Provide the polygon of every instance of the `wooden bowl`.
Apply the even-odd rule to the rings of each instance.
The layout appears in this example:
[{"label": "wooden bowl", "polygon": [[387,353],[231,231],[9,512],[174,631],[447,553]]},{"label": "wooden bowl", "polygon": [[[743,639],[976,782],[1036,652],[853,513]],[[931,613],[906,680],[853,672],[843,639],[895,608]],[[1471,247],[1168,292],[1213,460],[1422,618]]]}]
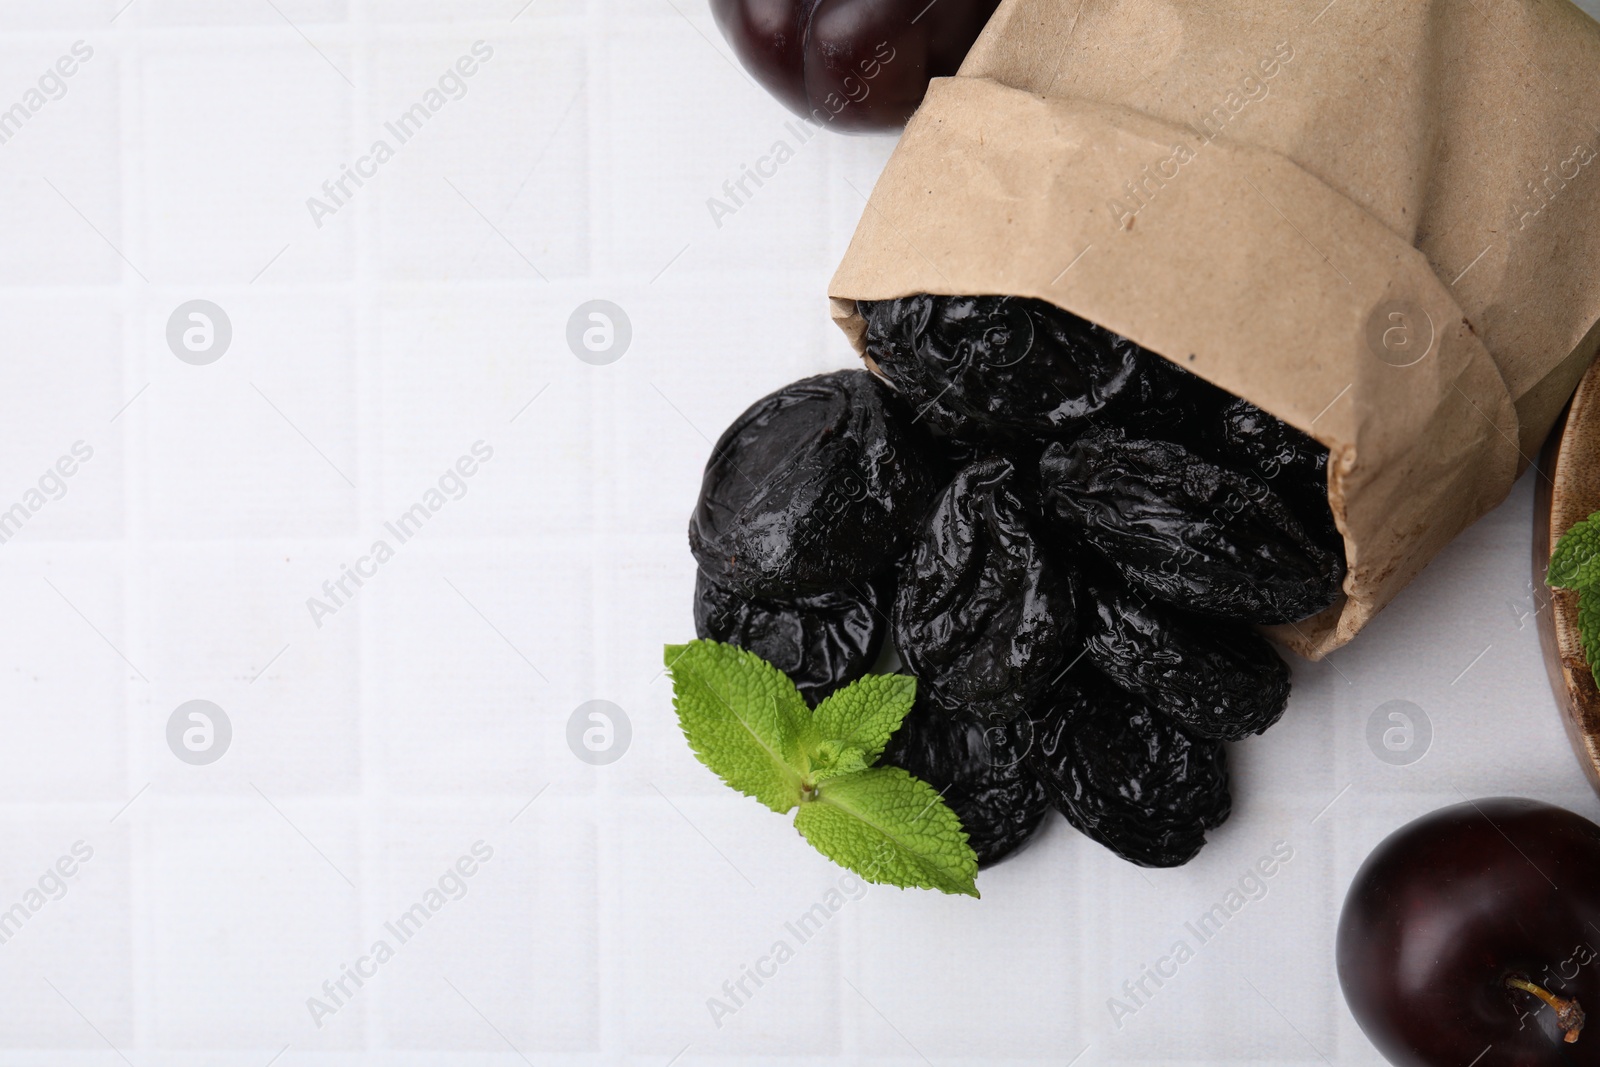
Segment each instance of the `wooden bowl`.
[{"label": "wooden bowl", "polygon": [[1592,786],[1600,794],[1600,689],[1583,654],[1577,626],[1578,595],[1575,591],[1550,589],[1544,581],[1555,544],[1570,527],[1600,509],[1600,361],[1596,361],[1582,379],[1568,407],[1552,431],[1537,461],[1532,556],[1532,589],[1543,656],[1572,747]]}]

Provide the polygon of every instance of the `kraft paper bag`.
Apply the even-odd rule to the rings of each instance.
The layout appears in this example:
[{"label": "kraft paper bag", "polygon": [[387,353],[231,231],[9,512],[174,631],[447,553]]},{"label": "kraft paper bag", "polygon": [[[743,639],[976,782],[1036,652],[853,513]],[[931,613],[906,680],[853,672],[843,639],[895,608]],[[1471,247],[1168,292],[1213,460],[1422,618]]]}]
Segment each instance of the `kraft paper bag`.
[{"label": "kraft paper bag", "polygon": [[860,351],[865,327],[854,301],[919,294],[1009,294],[1045,300],[1124,335],[1312,435],[1330,449],[1329,497],[1350,564],[1341,601],[1317,617],[1272,629],[1273,637],[1314,659],[1350,640],[1454,536],[1501,500],[1538,449],[1600,342],[1600,25],[1567,0],[1004,0],[955,78],[935,80],[878,182],[829,290],[834,317]]}]

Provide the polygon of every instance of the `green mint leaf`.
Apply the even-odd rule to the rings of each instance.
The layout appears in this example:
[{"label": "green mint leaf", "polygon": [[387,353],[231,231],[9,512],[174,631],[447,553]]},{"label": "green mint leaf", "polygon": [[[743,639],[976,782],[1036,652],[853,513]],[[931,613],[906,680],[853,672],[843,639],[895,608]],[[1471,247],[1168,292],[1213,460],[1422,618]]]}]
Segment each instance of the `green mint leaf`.
[{"label": "green mint leaf", "polygon": [[817,741],[813,738],[806,752],[809,764],[808,779],[814,786],[833,778],[866,769],[872,764],[863,747],[853,745],[847,745],[833,739]]},{"label": "green mint leaf", "polygon": [[1600,591],[1590,588],[1579,592],[1578,628],[1585,659],[1596,679],[1596,683],[1600,685],[1600,671],[1596,671],[1596,665],[1600,663]]},{"label": "green mint leaf", "polygon": [[798,690],[784,674],[749,651],[712,641],[698,640],[688,644],[666,647],[666,663],[673,682],[674,704],[684,734],[697,758],[730,786],[783,814],[802,801],[802,765],[801,740],[808,727],[809,712]]},{"label": "green mint leaf", "polygon": [[663,649],[681,727],[695,755],[728,784],[781,813],[799,806],[794,825],[824,855],[872,882],[976,896],[977,861],[959,819],[931,786],[897,767],[871,767],[914,704],[916,679],[901,675],[867,676],[827,698],[812,714],[787,676],[750,652],[728,645],[702,640]]},{"label": "green mint leaf", "polygon": [[979,896],[975,883],[977,861],[959,819],[931,786],[897,767],[876,767],[831,779],[820,785],[814,799],[802,804],[795,820],[796,827],[809,842],[831,860],[850,869],[869,882],[906,887],[938,889],[947,893]]},{"label": "green mint leaf", "polygon": [[1600,511],[1573,525],[1560,539],[1552,555],[1546,579],[1547,584],[1555,588],[1582,590],[1600,585]]},{"label": "green mint leaf", "polygon": [[1585,658],[1596,680],[1600,684],[1600,512],[1595,512],[1586,519],[1575,524],[1561,537],[1553,553],[1546,578],[1547,584],[1554,588],[1578,591],[1578,631]]},{"label": "green mint leaf", "polygon": [[913,706],[917,684],[914,676],[895,675],[867,675],[825,698],[812,715],[812,726],[819,740],[837,742],[842,753],[854,748],[859,751],[864,766],[874,763],[881,754],[889,738],[898,728]]}]

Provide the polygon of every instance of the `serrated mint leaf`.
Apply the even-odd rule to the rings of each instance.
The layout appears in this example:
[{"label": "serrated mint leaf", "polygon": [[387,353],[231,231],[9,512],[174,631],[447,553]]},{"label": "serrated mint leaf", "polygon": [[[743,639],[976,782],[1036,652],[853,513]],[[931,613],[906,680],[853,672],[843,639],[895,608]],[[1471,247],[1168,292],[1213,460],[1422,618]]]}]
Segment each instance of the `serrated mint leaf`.
[{"label": "serrated mint leaf", "polygon": [[729,785],[782,814],[801,801],[803,761],[800,743],[810,712],[795,686],[784,674],[751,652],[718,642],[700,640],[681,646],[667,646],[666,655],[680,726],[697,758]]},{"label": "serrated mint leaf", "polygon": [[906,887],[938,889],[947,893],[979,896],[975,883],[977,860],[958,818],[931,786],[897,767],[876,767],[827,780],[796,814],[795,826],[821,853],[870,882]]},{"label": "serrated mint leaf", "polygon": [[916,679],[900,675],[867,676],[829,697],[812,713],[789,678],[754,654],[730,645],[704,640],[664,647],[664,660],[673,682],[674,704],[685,736],[697,757],[728,784],[781,813],[800,805],[794,824],[804,837],[826,856],[872,882],[978,896],[975,884],[977,861],[959,819],[932,787],[896,767],[872,767],[914,703]]},{"label": "serrated mint leaf", "polygon": [[1597,684],[1600,684],[1600,672],[1596,672],[1596,664],[1600,664],[1600,590],[1589,589],[1579,593],[1578,628],[1585,659],[1596,679]]},{"label": "serrated mint leaf", "polygon": [[1548,585],[1557,588],[1582,590],[1600,585],[1600,511],[1571,527],[1560,539],[1552,555],[1546,579]]},{"label": "serrated mint leaf", "polygon": [[844,749],[858,749],[866,766],[874,763],[881,754],[889,738],[899,727],[913,705],[916,692],[916,678],[906,675],[867,675],[830,695],[819,704],[812,716],[812,726],[820,741],[835,741]]},{"label": "serrated mint leaf", "polygon": [[814,786],[832,778],[866,769],[871,763],[866,753],[860,746],[847,745],[831,739],[813,743],[806,751],[809,765],[807,778]]}]

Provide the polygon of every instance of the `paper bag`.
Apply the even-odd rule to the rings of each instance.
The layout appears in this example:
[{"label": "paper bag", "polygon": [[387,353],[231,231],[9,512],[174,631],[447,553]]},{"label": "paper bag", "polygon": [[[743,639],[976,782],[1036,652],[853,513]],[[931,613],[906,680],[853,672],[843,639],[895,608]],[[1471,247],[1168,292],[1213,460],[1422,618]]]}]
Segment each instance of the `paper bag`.
[{"label": "paper bag", "polygon": [[860,350],[865,326],[853,302],[914,294],[1010,294],[1041,299],[1114,330],[1309,433],[1330,449],[1329,497],[1349,561],[1342,601],[1312,619],[1272,629],[1275,638],[1314,659],[1350,640],[1456,534],[1503,499],[1538,448],[1600,343],[1600,26],[1567,0],[1204,0],[1004,0],[955,78],[935,80],[878,182],[829,290],[835,318]]}]

